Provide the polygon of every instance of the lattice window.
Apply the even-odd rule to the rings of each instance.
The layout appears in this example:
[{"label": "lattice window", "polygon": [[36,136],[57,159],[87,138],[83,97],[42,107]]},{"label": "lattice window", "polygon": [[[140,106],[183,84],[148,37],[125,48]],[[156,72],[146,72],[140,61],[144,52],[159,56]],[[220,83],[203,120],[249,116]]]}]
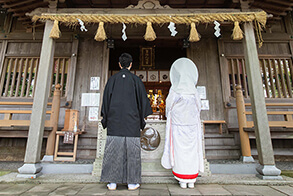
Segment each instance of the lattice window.
[{"label": "lattice window", "polygon": [[[40,70],[38,69],[39,65],[39,57],[6,57],[4,61],[4,65],[3,70],[1,75],[0,88],[0,95],[3,97],[34,97],[35,88],[37,80],[37,74]],[[70,57],[60,57],[58,58],[54,58],[54,66],[52,74],[52,78],[50,88],[50,96],[54,95],[53,94],[54,86],[59,83],[62,85],[61,91],[61,95],[62,97],[66,96],[67,74],[69,69],[69,65]]]},{"label": "lattice window", "polygon": [[[293,72],[292,59],[290,58],[274,57],[276,58],[260,57],[259,58],[261,75],[263,82],[264,93],[266,98],[292,98],[292,90]],[[243,94],[245,98],[249,97],[249,93],[248,84],[245,66],[245,62],[244,57],[227,57],[229,70],[230,90],[230,95],[235,98],[236,85],[240,83],[243,89]]]}]

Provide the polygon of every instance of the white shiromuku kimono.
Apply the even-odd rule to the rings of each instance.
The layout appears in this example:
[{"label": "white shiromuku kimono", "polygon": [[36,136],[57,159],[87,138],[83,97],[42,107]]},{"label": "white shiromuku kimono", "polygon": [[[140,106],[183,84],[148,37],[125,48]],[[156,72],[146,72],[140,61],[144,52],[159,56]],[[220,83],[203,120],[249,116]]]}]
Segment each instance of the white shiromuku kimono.
[{"label": "white shiromuku kimono", "polygon": [[167,119],[165,145],[164,152],[161,161],[162,166],[167,169],[171,169],[175,178],[181,182],[194,183],[199,172],[204,172],[204,167],[202,143],[202,133],[200,117],[201,106],[200,99],[195,86],[196,86],[198,78],[198,72],[196,66],[190,59],[184,58],[180,58],[173,63],[170,71],[171,87],[166,102],[166,115]]}]

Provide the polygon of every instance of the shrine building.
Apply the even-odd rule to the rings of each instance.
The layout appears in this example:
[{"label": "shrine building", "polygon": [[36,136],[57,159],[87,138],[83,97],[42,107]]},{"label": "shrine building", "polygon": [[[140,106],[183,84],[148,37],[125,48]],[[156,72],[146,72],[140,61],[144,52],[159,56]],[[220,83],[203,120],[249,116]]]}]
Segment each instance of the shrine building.
[{"label": "shrine building", "polygon": [[23,165],[19,170],[19,177],[38,177],[45,163],[69,162],[86,162],[92,164],[91,174],[100,176],[107,130],[102,129],[100,112],[104,87],[109,77],[119,72],[118,59],[125,51],[133,56],[132,73],[140,77],[144,84],[154,113],[146,119],[147,124],[141,135],[142,157],[142,177],[163,179],[172,175],[159,164],[164,146],[166,120],[164,106],[171,85],[169,75],[170,67],[175,60],[182,57],[190,58],[197,66],[199,73],[198,89],[202,103],[201,117],[204,134],[205,175],[210,175],[209,160],[240,160],[245,163],[258,160],[257,171],[261,179],[280,179],[280,171],[275,165],[276,160],[293,160],[293,69],[292,58],[293,52],[292,1],[288,0],[141,0],[10,0],[0,0],[0,161],[22,161]]}]

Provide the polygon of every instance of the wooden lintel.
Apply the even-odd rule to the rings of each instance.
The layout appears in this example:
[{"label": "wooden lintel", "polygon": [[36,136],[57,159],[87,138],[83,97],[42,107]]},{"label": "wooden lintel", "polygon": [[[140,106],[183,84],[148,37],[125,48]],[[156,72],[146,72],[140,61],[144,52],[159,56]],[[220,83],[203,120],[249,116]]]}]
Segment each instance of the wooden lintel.
[{"label": "wooden lintel", "polygon": [[15,3],[7,4],[6,4],[1,7],[6,8],[10,8],[20,6],[25,4],[28,3],[35,1],[37,0],[26,0],[24,1],[20,1]]}]

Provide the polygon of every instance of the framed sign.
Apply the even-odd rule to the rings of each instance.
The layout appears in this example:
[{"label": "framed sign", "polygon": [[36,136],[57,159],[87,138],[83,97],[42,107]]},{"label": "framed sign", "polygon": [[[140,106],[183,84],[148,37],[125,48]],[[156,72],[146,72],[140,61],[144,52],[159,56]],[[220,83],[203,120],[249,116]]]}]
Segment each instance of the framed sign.
[{"label": "framed sign", "polygon": [[140,69],[153,68],[155,67],[155,54],[154,47],[140,47]]}]

